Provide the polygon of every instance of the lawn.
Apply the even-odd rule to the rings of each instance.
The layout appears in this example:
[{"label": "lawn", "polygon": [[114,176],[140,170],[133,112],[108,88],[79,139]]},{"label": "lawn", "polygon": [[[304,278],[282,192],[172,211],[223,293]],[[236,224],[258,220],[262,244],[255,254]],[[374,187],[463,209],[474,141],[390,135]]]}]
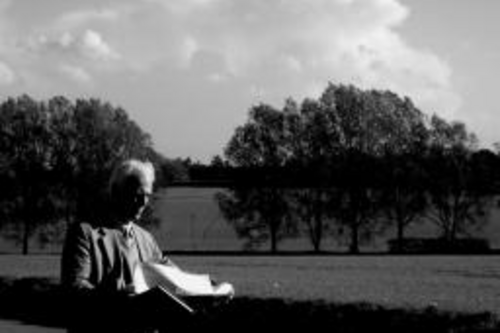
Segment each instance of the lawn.
[{"label": "lawn", "polygon": [[[211,310],[208,316],[197,317],[194,323],[202,323],[205,329],[230,330],[243,327],[256,330],[279,326],[283,329],[306,330],[317,329],[341,332],[497,332],[500,328],[498,317],[500,306],[500,256],[389,256],[379,255],[351,256],[211,256],[203,255],[193,256],[179,255],[171,258],[188,271],[210,273],[216,280],[233,282],[236,290],[236,297],[224,307]],[[1,255],[0,260],[0,319],[5,320],[16,320],[41,327],[64,327],[65,313],[72,305],[59,300],[57,290],[60,257],[56,255]]]},{"label": "lawn", "polygon": [[[233,283],[239,296],[270,299],[274,298],[298,301],[324,301],[339,304],[364,302],[391,308],[413,308],[418,309],[429,308],[470,313],[488,311],[500,315],[500,256],[386,256],[382,255],[348,256],[182,256],[173,257],[174,261],[187,270],[210,273],[215,278]],[[30,277],[46,277],[57,281],[59,270],[59,256],[43,255],[22,256],[16,255],[2,255],[0,259],[0,276],[17,278]]]}]

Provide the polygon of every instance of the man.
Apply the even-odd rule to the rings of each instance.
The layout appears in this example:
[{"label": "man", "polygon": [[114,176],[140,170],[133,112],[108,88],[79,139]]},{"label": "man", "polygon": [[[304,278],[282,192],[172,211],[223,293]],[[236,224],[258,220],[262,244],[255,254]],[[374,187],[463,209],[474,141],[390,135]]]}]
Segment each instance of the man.
[{"label": "man", "polygon": [[133,276],[135,267],[142,262],[165,262],[169,260],[164,258],[160,249],[151,234],[136,224],[149,201],[153,191],[154,169],[151,163],[134,160],[127,160],[119,165],[113,172],[109,184],[109,191],[113,213],[112,218],[94,223],[81,223],[73,225],[68,232],[63,250],[61,266],[61,283],[69,298],[69,331],[74,332],[144,332],[144,321],[133,302],[134,298]]}]

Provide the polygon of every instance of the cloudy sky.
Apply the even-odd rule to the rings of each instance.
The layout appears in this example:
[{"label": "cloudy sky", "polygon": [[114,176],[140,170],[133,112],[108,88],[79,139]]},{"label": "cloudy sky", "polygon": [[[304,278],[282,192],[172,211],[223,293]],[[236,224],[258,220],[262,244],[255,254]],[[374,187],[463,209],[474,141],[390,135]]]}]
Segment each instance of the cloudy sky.
[{"label": "cloudy sky", "polygon": [[486,147],[500,140],[500,115],[497,111],[498,67],[500,63],[500,1],[496,0],[85,0],[0,0],[0,99],[25,93],[41,100],[61,94],[70,98],[98,97],[124,108],[141,127],[152,135],[155,147],[167,157],[188,157],[207,162],[212,156],[221,152],[236,126],[245,121],[249,107],[261,101],[281,107],[286,98],[317,97],[330,81],[336,83],[351,83],[363,88],[389,89],[410,97],[425,112],[439,114],[451,120],[463,120]]}]

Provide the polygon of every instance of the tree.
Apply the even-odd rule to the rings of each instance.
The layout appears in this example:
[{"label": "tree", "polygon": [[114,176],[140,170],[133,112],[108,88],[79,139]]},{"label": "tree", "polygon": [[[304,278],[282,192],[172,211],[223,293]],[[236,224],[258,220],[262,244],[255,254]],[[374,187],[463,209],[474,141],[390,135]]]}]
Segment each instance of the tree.
[{"label": "tree", "polygon": [[[352,86],[330,84],[318,100],[307,98],[300,104],[291,99],[287,100],[283,109],[279,110],[267,105],[252,108],[249,122],[236,130],[226,149],[226,157],[234,166],[263,168],[267,171],[277,169],[288,179],[287,186],[300,188],[288,192],[289,207],[303,224],[315,251],[320,251],[323,237],[335,230],[336,225],[350,230],[350,251],[358,253],[360,238],[366,238],[385,227],[381,222],[383,215],[398,223],[401,237],[404,229],[415,217],[422,208],[421,191],[411,185],[401,183],[402,177],[390,172],[395,162],[409,156],[413,157],[413,163],[405,164],[398,162],[398,169],[415,167],[416,158],[424,149],[427,142],[427,130],[424,116],[413,104],[409,98],[402,98],[389,91],[369,90],[365,91]],[[265,183],[276,182],[276,172]],[[394,208],[392,200],[396,200],[398,205]]]},{"label": "tree", "polygon": [[17,224],[20,231],[14,238],[22,244],[22,251],[25,255],[29,250],[29,239],[34,233],[38,225],[50,223],[50,216],[54,213],[56,202],[50,181],[52,173],[54,152],[53,147],[54,134],[50,127],[51,118],[47,109],[26,94],[16,99],[12,98],[3,103],[0,109],[2,120],[1,136],[2,140],[1,154],[3,163],[1,173],[6,183],[2,199],[3,213],[7,224]]},{"label": "tree", "polygon": [[[402,98],[390,91],[364,90],[351,86],[329,84],[319,99],[306,99],[300,104],[291,99],[287,100],[282,110],[263,104],[252,108],[247,123],[237,128],[225,149],[226,158],[230,166],[246,170],[251,190],[241,188],[219,198],[222,207],[232,219],[239,219],[237,227],[243,237],[250,237],[251,230],[256,229],[262,234],[263,226],[271,227],[269,234],[272,242],[281,225],[294,226],[283,230],[302,231],[306,232],[315,251],[320,251],[323,237],[340,229],[349,231],[349,251],[359,253],[360,242],[395,225],[400,244],[405,236],[405,229],[411,224],[422,220],[422,215],[432,212],[443,228],[455,229],[470,217],[454,218],[452,223],[446,214],[455,209],[450,206],[459,204],[471,216],[473,205],[477,211],[483,211],[485,196],[484,179],[459,166],[470,168],[468,153],[462,159],[461,152],[472,152],[477,144],[477,137],[467,131],[464,124],[458,122],[448,123],[435,115],[429,119],[406,97]],[[450,187],[452,183],[463,178],[466,173],[469,179],[461,188],[468,189],[457,197],[458,192]],[[271,198],[275,211],[261,202],[258,193],[259,185],[263,192],[262,197]],[[466,196],[474,204],[467,208],[464,200]],[[476,163],[473,170],[485,170]],[[221,164],[223,159],[217,159],[214,164]],[[284,192],[283,187],[294,188]],[[295,218],[290,217],[286,212],[293,213]],[[439,181],[432,182],[437,176]],[[455,163],[454,167],[446,164]]]},{"label": "tree", "polygon": [[189,171],[182,160],[178,158],[171,159],[159,156],[157,163],[155,163],[157,171],[158,178],[154,185],[161,187],[166,187],[173,182],[185,182],[189,180]]},{"label": "tree", "polygon": [[396,225],[397,244],[400,248],[405,237],[405,229],[411,224],[422,221],[421,217],[425,214],[427,206],[426,190],[424,186],[425,176],[423,170],[423,155],[426,149],[429,132],[426,126],[426,116],[413,105],[412,101],[408,98],[401,99],[396,95],[389,92],[385,92],[379,95],[384,103],[384,109],[393,119],[389,135],[392,139],[387,141],[386,151],[382,159],[381,178],[380,184],[382,192],[381,205],[383,217]]},{"label": "tree", "polygon": [[395,132],[404,117],[397,117],[399,98],[392,93],[376,91],[364,91],[353,86],[334,85],[330,84],[325,90],[320,98],[320,102],[338,118],[339,130],[342,134],[338,149],[340,153],[336,159],[338,166],[336,170],[339,174],[337,185],[335,208],[335,215],[339,223],[350,230],[350,251],[354,253],[359,252],[359,243],[361,235],[368,237],[374,232],[377,226],[380,207],[381,189],[376,182],[374,168],[378,166],[377,160],[383,157],[388,153],[400,147],[405,138]]},{"label": "tree", "polygon": [[485,209],[491,202],[493,198],[490,192],[486,191],[479,186],[477,171],[472,162],[472,157],[477,146],[477,140],[474,134],[467,131],[465,124],[458,122],[449,123],[437,116],[433,116],[431,120],[431,134],[427,159],[426,172],[428,179],[427,184],[431,206],[428,212],[428,217],[439,229],[444,240],[451,242],[455,240],[458,235],[467,235],[472,228],[481,226],[486,220]]},{"label": "tree", "polygon": [[245,240],[244,248],[249,249],[256,248],[266,242],[270,241],[270,251],[275,254],[278,250],[278,244],[280,240],[295,234],[294,226],[286,198],[286,193],[283,189],[279,189],[272,187],[236,187],[216,194],[216,198],[225,217],[234,228],[238,237]]},{"label": "tree", "polygon": [[[425,146],[426,134],[425,120],[423,115],[413,104],[409,98],[401,98],[390,91],[364,90],[351,86],[329,84],[317,102],[306,104],[309,110],[319,110],[319,117],[315,126],[308,128],[305,132],[305,140],[314,143],[305,146],[317,148],[310,150],[310,157],[305,159],[309,165],[314,164],[319,166],[315,168],[319,171],[326,166],[328,176],[322,178],[334,187],[329,196],[337,222],[350,230],[350,252],[359,252],[359,236],[364,235],[369,239],[371,234],[384,227],[379,221],[384,212],[382,208],[384,201],[388,204],[389,194],[393,189],[389,189],[387,179],[381,178],[392,176],[388,169],[381,168],[389,165],[383,161],[399,156],[416,154]],[[404,212],[408,218],[412,213],[403,211],[412,207],[399,202],[400,218]],[[393,207],[386,205],[386,212],[392,219]],[[404,200],[408,200],[414,193],[407,191]],[[374,170],[380,170],[378,175]],[[404,199],[400,194],[398,199]]]},{"label": "tree", "polygon": [[305,99],[299,107],[293,100],[287,100],[283,112],[288,125],[288,139],[293,156],[288,166],[297,169],[291,174],[296,174],[298,178],[303,179],[303,186],[292,191],[292,199],[294,210],[298,218],[305,226],[307,235],[316,253],[321,251],[323,239],[332,229],[332,218],[331,202],[333,187],[332,170],[334,170],[333,162],[339,154],[343,133],[340,127],[339,120],[334,109],[326,107],[317,100]]},{"label": "tree", "polygon": [[394,223],[396,227],[396,250],[401,252],[405,237],[405,229],[414,223],[423,221],[422,217],[425,215],[428,204],[425,182],[425,174],[422,167],[423,163],[419,155],[413,154],[406,154],[394,156],[386,156],[382,170],[383,177],[381,206],[383,217],[389,221]]},{"label": "tree", "polygon": [[[77,166],[77,136],[76,127],[74,119],[74,108],[72,102],[63,96],[57,96],[48,100],[48,102],[40,102],[50,113],[52,134],[54,134],[52,143],[53,153],[53,162],[52,166],[53,176],[51,180],[53,187],[54,194],[58,199],[60,212],[60,216],[69,223],[72,222],[76,208],[76,201],[78,190],[75,182]],[[49,241],[53,237],[46,237],[43,232],[40,237]]]},{"label": "tree", "polygon": [[217,196],[222,211],[228,220],[235,228],[239,236],[248,240],[249,247],[269,239],[271,252],[276,252],[278,243],[281,238],[292,234],[289,228],[285,228],[289,211],[286,191],[276,185],[276,169],[284,167],[290,156],[290,151],[285,136],[285,123],[283,114],[270,106],[263,104],[251,108],[247,123],[237,128],[224,151],[226,159],[231,166],[258,169],[261,177],[259,187],[237,186]]},{"label": "tree", "polygon": [[[17,98],[9,98],[0,105],[0,179],[4,180],[5,189],[0,196],[0,212],[4,223],[3,227],[14,231],[13,237],[23,244],[23,253],[28,253],[29,240],[38,230],[50,230],[49,225],[57,224],[63,219],[70,223],[75,219],[93,220],[98,217],[102,219],[107,210],[106,194],[108,177],[114,164],[119,160],[131,157],[152,159],[156,156],[149,135],[143,132],[136,123],[129,119],[125,111],[96,99],[85,100],[81,99],[74,103],[61,96],[55,97],[46,102],[36,101],[25,94]],[[42,231],[41,239],[45,239]]]},{"label": "tree", "polygon": [[340,167],[339,172],[342,177],[337,184],[335,194],[332,201],[332,207],[334,215],[342,230],[349,229],[349,252],[354,253],[359,253],[360,249],[360,245],[362,241],[370,241],[374,235],[383,231],[388,226],[385,224],[381,224],[381,191],[379,186],[377,186],[375,175],[379,173],[380,168],[377,159],[370,155],[353,151],[348,151],[339,161]]}]

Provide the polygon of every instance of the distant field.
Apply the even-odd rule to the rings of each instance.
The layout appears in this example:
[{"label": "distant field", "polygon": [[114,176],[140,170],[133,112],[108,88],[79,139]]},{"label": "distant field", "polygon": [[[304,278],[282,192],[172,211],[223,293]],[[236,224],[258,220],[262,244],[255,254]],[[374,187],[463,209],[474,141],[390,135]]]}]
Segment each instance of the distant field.
[{"label": "distant field", "polygon": [[[162,190],[154,207],[156,216],[160,219],[161,223],[158,228],[153,228],[152,231],[162,249],[169,251],[237,251],[242,249],[243,241],[238,239],[233,229],[224,219],[214,198],[215,194],[224,189],[216,188],[202,188],[176,187]],[[493,212],[490,223],[482,230],[478,231],[474,236],[489,238],[492,247],[500,249],[500,210],[498,209]],[[372,242],[361,244],[361,252],[382,251],[387,251],[386,242],[388,238],[395,237],[395,230],[388,230],[386,234],[376,238]],[[312,247],[306,236],[300,239],[286,239],[278,244],[279,250],[287,250],[310,251]],[[349,233],[345,233],[345,240],[326,238],[323,250],[348,251],[347,239]],[[429,225],[415,227],[407,230],[407,236],[436,236],[435,226]],[[30,247],[33,252],[60,252],[60,244],[51,244],[42,249],[36,243],[33,238]],[[0,252],[7,253],[20,253],[20,247],[0,239]],[[262,250],[269,250],[269,244],[264,244]]]},{"label": "distant field", "polygon": [[[160,200],[156,203],[155,210],[162,223],[159,229],[153,230],[161,246],[166,250],[240,250],[243,242],[237,239],[234,231],[222,216],[214,197],[216,193],[224,190],[219,188],[200,188],[178,187],[176,188],[168,188],[160,193]],[[475,236],[487,238],[493,248],[500,248],[500,210],[496,209],[492,213],[489,223],[482,229],[471,233]],[[387,251],[386,240],[396,236],[396,230],[387,230],[387,232],[368,243],[361,244],[361,251],[367,252],[372,251]],[[430,224],[425,224],[406,229],[406,237],[435,237],[437,233],[435,226]],[[313,248],[307,238],[303,237],[302,239],[286,240],[279,243],[279,249],[309,251]],[[324,240],[324,250],[348,251],[348,233],[345,240],[328,238]],[[263,249],[267,250],[270,246],[265,244]]]},{"label": "distant field", "polygon": [[162,223],[159,228],[152,230],[157,240],[162,248],[168,250],[241,250],[241,242],[237,238],[234,231],[223,218],[214,197],[215,194],[222,190],[217,188],[168,188],[160,193],[160,198],[154,205],[156,215]]},{"label": "distant field", "polygon": [[[467,312],[478,312],[487,311],[500,315],[500,256],[306,256],[288,256],[284,257],[272,256],[175,256],[174,260],[186,270],[209,273],[217,279],[232,282],[235,286],[237,295],[262,298],[277,298],[299,300],[322,300],[338,303],[349,303],[364,302],[398,308],[423,308],[432,307],[437,309]],[[0,276],[23,277],[32,276],[57,278],[59,269],[59,256],[36,255],[24,257],[16,255],[2,255],[0,259]]]}]

